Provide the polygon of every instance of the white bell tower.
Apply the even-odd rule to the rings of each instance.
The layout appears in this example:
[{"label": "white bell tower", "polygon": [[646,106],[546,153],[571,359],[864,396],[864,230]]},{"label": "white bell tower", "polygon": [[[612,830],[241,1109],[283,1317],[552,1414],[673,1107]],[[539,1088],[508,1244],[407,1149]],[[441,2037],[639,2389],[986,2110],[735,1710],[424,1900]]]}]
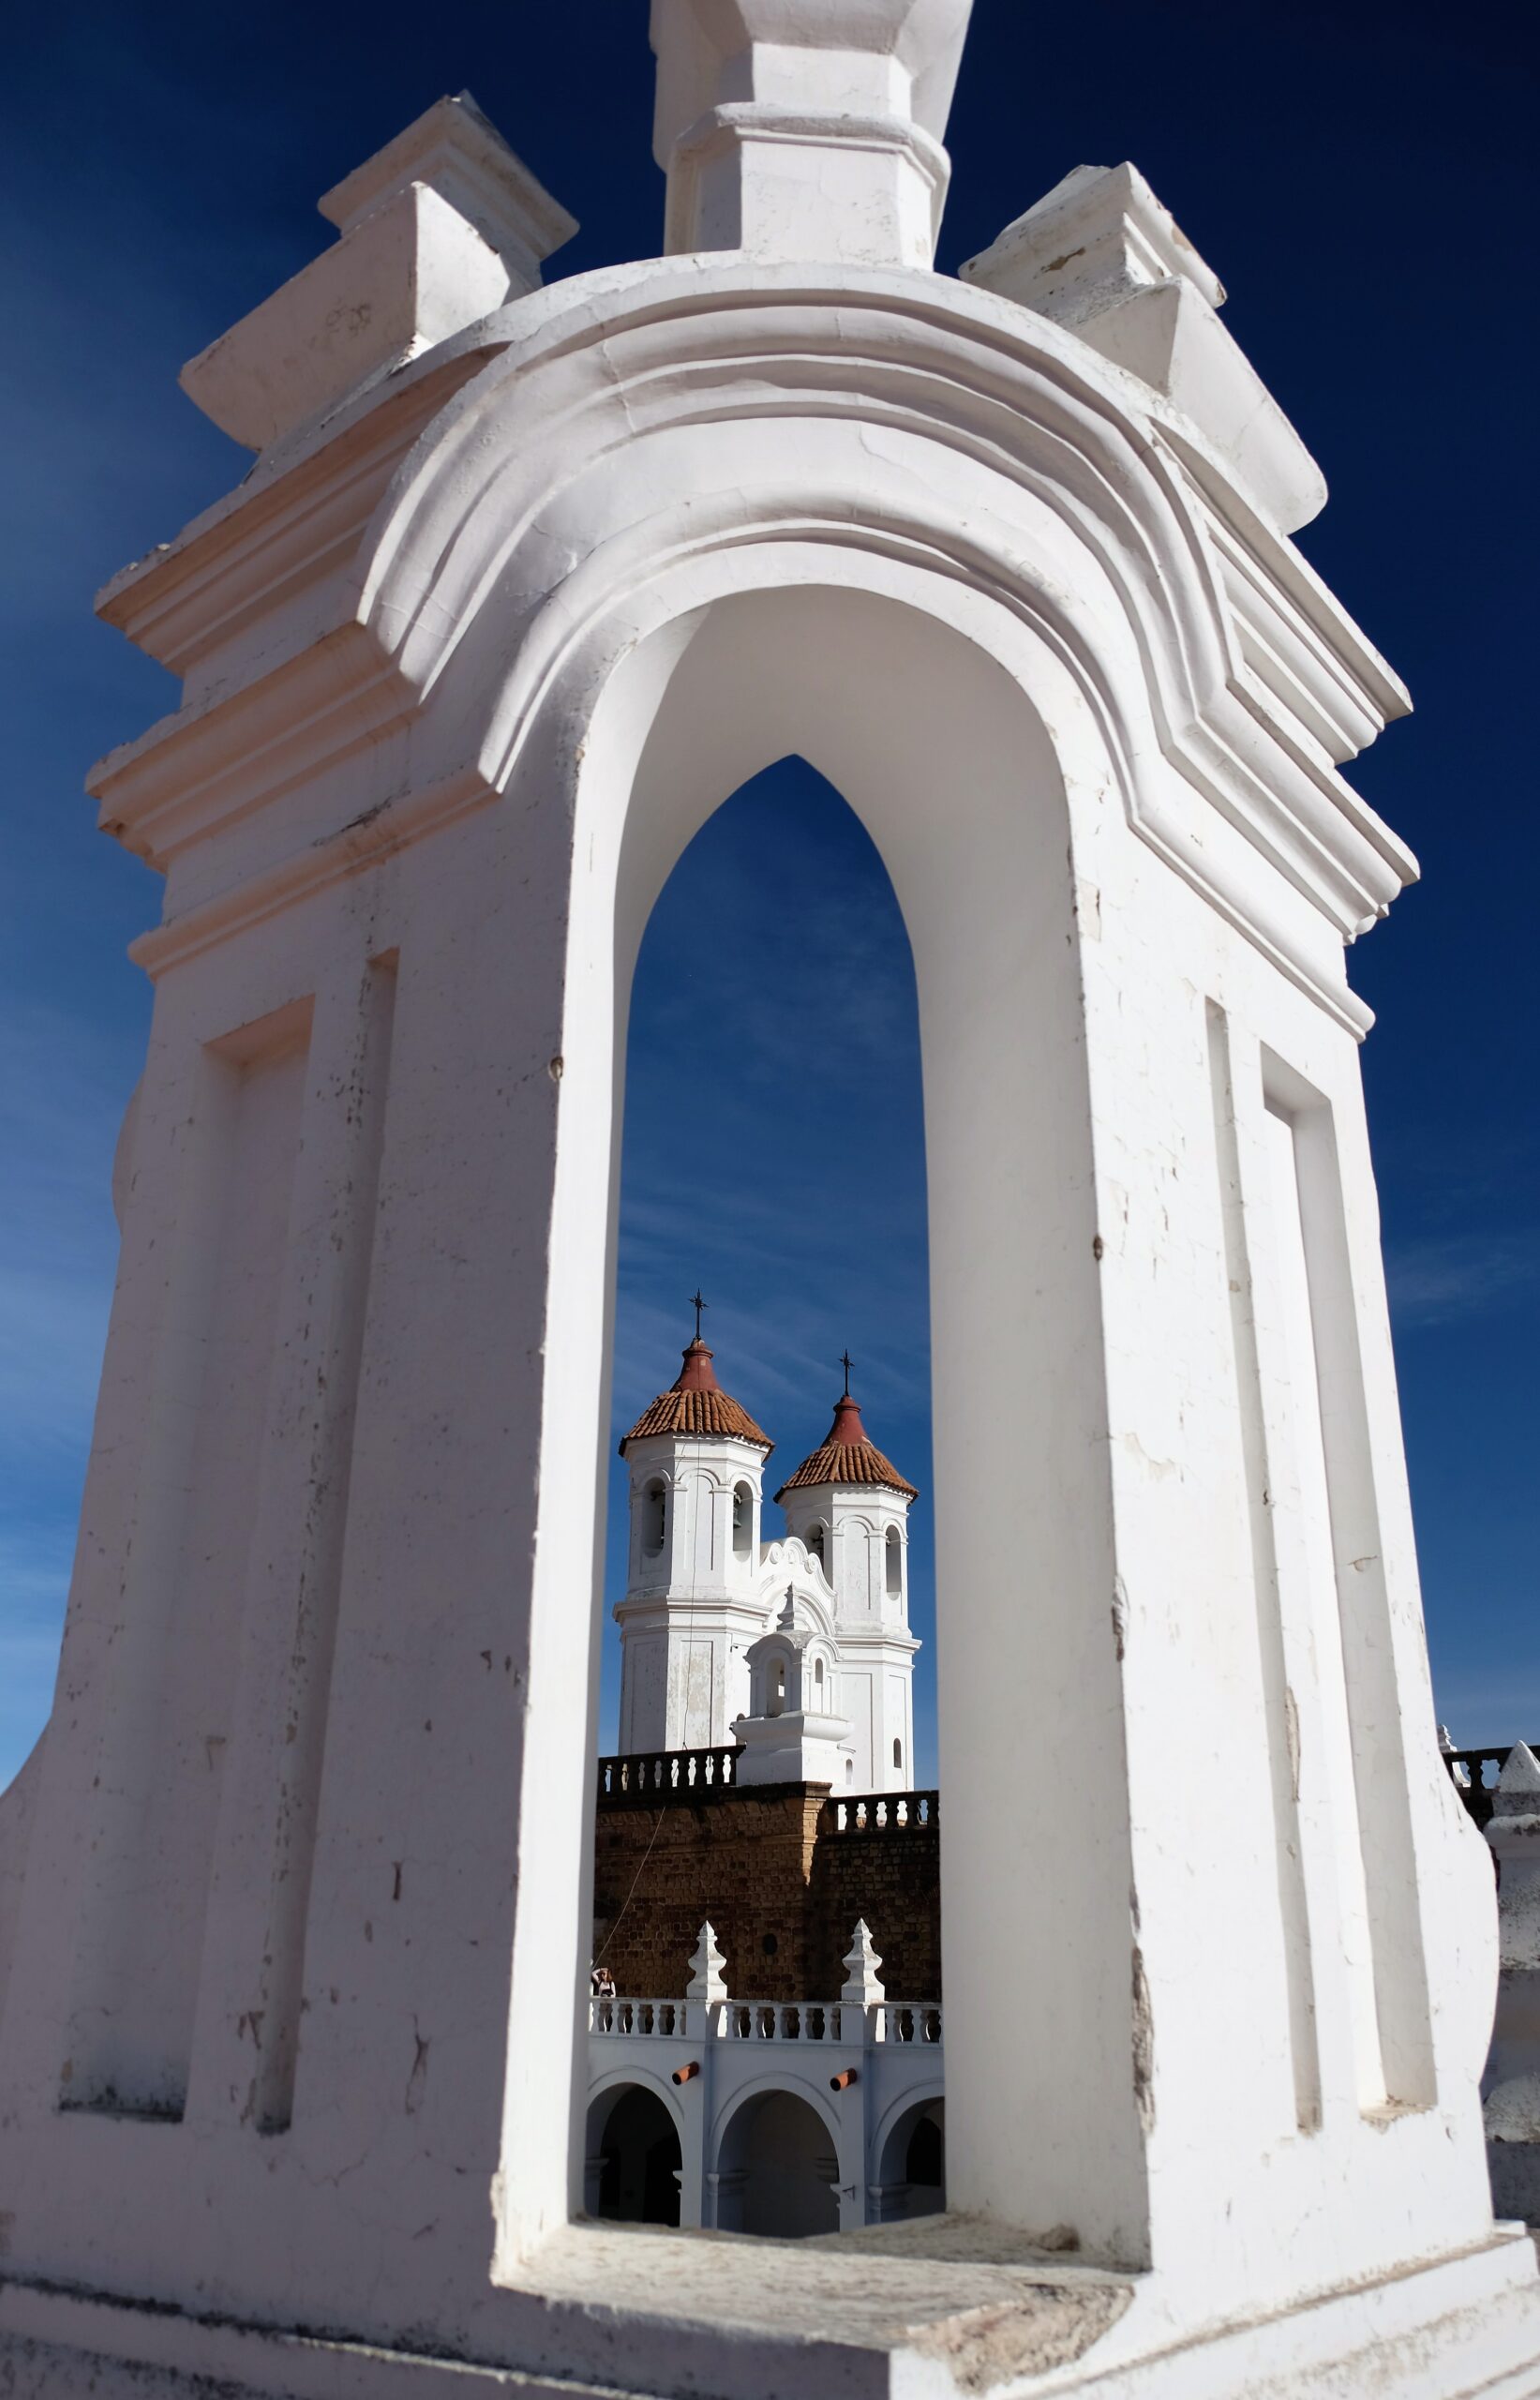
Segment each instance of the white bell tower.
[{"label": "white bell tower", "polygon": [[731,1721],[748,1706],[749,1676],[743,1654],[765,1629],[767,1610],[758,1591],[763,1464],[773,1445],[747,1412],[718,1386],[710,1351],[701,1338],[698,1326],[673,1387],[655,1399],[619,1446],[630,1471],[630,1546],[626,1597],[614,1609],[623,1645],[619,1743],[623,1752],[710,1747],[732,1743]]},{"label": "white bell tower", "polygon": [[845,1388],[836,1403],[830,1433],[776,1494],[788,1528],[822,1566],[833,1589],[841,1675],[840,1708],[851,1726],[846,1747],[854,1763],[852,1788],[860,1792],[905,1791],[913,1785],[913,1659],[920,1645],[908,1628],[907,1515],[918,1491],[867,1437],[858,1403],[849,1391],[850,1360],[845,1357]]}]

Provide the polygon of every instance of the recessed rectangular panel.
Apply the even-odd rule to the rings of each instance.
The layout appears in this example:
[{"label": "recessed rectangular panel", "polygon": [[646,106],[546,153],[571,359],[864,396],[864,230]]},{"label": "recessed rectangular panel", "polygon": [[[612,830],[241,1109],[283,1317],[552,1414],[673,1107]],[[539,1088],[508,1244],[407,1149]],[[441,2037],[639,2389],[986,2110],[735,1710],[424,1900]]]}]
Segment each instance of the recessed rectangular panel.
[{"label": "recessed rectangular panel", "polygon": [[1436,2096],[1428,1990],[1393,1632],[1383,1563],[1374,1456],[1365,1395],[1356,1284],[1331,1104],[1282,1061],[1263,1053],[1267,1135],[1273,1166],[1279,1274],[1297,1439],[1301,1522],[1309,1566],[1311,1618],[1320,1661],[1323,1729],[1337,1831],[1343,1945],[1353,1988],[1360,2102],[1368,2112],[1429,2107]]},{"label": "recessed rectangular panel", "polygon": [[1283,1956],[1295,2121],[1302,2130],[1318,2124],[1321,2112],[1321,2077],[1305,1858],[1306,1834],[1300,1808],[1298,1705],[1291,1684],[1274,1502],[1278,1470],[1270,1442],[1259,1345],[1257,1275],[1271,1272],[1273,1208],[1248,1214],[1231,1030],[1223,1010],[1210,1003],[1208,1013],[1209,1053],[1237,1402],[1247,1489],[1259,1668],[1264,1712],[1273,1825],[1273,1863]]},{"label": "recessed rectangular panel", "polygon": [[684,1679],[683,1748],[703,1747],[710,1743],[712,1729],[712,1696],[713,1645],[709,1642],[695,1641],[688,1643],[685,1653]]},{"label": "recessed rectangular panel", "polygon": [[266,1047],[247,1030],[238,1057],[208,1053],[198,1103],[203,1192],[179,1239],[173,1275],[192,1289],[157,1400],[164,1436],[148,1472],[174,1478],[182,1525],[170,1594],[137,1594],[142,1614],[124,1623],[154,1737],[124,1749],[126,1770],[110,1797],[112,1868],[98,1888],[93,1922],[82,1928],[75,2025],[62,2087],[64,2105],[163,2118],[179,2117],[185,2099],[207,1897],[231,1731],[249,1549],[258,1499],[270,1371],[305,1090],[309,1021],[285,1012]]},{"label": "recessed rectangular panel", "polygon": [[1339,1608],[1333,1556],[1330,1507],[1308,1269],[1302,1231],[1293,1124],[1269,1107],[1264,1116],[1279,1319],[1287,1360],[1290,1466],[1275,1462],[1275,1506],[1293,1509],[1303,1571],[1293,1603],[1304,1612],[1316,1670],[1316,1694],[1337,1874],[1337,1928],[1349,1995],[1357,2095],[1363,2108],[1383,2107],[1386,2093],[1375,1998],[1375,1980]]}]

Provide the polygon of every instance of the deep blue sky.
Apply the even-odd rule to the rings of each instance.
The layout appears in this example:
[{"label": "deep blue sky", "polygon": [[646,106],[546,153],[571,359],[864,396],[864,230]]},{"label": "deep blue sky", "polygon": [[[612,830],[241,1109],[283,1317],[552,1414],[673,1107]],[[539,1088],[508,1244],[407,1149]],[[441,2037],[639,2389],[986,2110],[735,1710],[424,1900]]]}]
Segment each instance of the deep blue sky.
[{"label": "deep blue sky", "polygon": [[[1540,1325],[1535,1135],[1533,386],[1535,39],[1533,10],[1338,0],[1330,6],[980,0],[949,138],[957,169],[939,263],[951,269],[1077,163],[1135,158],[1232,292],[1226,321],[1323,461],[1334,496],[1301,545],[1412,685],[1419,710],[1353,771],[1360,788],[1418,851],[1427,876],[1351,962],[1382,1021],[1365,1054],[1440,1707],[1468,1743],[1540,1733],[1535,1359]],[[313,200],[442,91],[467,86],[584,225],[553,273],[655,250],[663,188],[650,161],[646,0],[396,8],[271,0],[260,13],[60,0],[8,27],[3,158],[7,350],[3,371],[6,888],[0,979],[0,1783],[46,1714],[115,1248],[107,1193],[112,1140],[142,1055],[149,995],[123,948],[158,908],[155,880],[96,833],[80,781],[91,758],[174,704],[170,680],[89,616],[93,588],[231,485],[247,462],[174,389],[177,366],[307,261],[329,236]],[[923,1221],[911,996],[890,902],[863,835],[804,770],[775,772],[706,829],[659,908],[638,985],[628,1143],[617,1409],[638,1407],[673,1371],[685,1294],[704,1278],[724,1375],[777,1435],[781,1466],[823,1433],[838,1350],[850,1342],[875,1435],[926,1485]],[[813,1034],[836,1012],[848,1032],[839,1071]],[[668,933],[689,919],[691,970]]]}]

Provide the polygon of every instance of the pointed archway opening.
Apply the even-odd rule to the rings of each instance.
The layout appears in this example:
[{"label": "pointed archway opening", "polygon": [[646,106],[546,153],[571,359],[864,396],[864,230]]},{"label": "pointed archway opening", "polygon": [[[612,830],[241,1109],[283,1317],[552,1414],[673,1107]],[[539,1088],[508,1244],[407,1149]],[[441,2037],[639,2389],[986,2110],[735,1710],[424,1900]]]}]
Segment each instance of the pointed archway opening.
[{"label": "pointed archway opening", "polygon": [[[688,842],[658,896],[640,941],[629,1011],[619,1222],[592,1954],[598,1998],[591,2038],[591,2087],[614,2071],[616,2046],[666,2021],[671,2044],[692,2046],[686,1989],[701,1922],[710,1920],[726,1960],[727,2040],[827,2040],[836,2074],[868,2020],[852,2003],[835,2058],[845,1956],[862,1919],[885,1965],[870,2002],[923,2005],[939,2025],[940,1943],[930,1472],[929,1286],[924,1135],[915,966],[894,888],[869,832],[831,783],[793,753],[740,785]],[[863,2092],[851,2078],[844,2220],[831,2165],[794,2231],[868,2221]],[[735,2228],[738,2169],[717,2186],[718,2108],[708,2101],[698,2181],[684,2173],[684,2221]],[[883,1868],[874,1833],[889,1825],[911,1846],[903,1884]],[[809,1850],[830,1853],[810,1877]]]},{"label": "pointed archway opening", "polygon": [[[826,1434],[848,1347],[859,1394],[885,1450],[929,1493],[930,1425],[927,1225],[918,1012],[912,954],[893,887],[869,833],[830,781],[791,755],[747,781],[712,814],[680,857],[650,915],[633,982],[626,1061],[606,1573],[609,1601],[623,1598],[630,1569],[630,1476],[618,1446],[649,1401],[672,1380],[694,1323],[689,1295],[703,1292],[702,1329],[720,1380],[775,1440],[757,1503],[744,1480],[732,1484],[729,1542],[741,1558],[785,1529],[772,1493]],[[896,1599],[906,1565],[909,1622],[926,1647],[915,1671],[915,1779],[934,1781],[934,1559],[929,1508],[917,1506],[904,1527],[882,1528],[875,1582]],[[600,1748],[622,1751],[620,1631],[606,1612],[600,1705]],[[645,1529],[650,1551],[661,1552],[661,1484]],[[807,1547],[825,1552],[824,1510],[813,1509]]]},{"label": "pointed archway opening", "polygon": [[[945,1792],[935,1849],[945,1859],[947,2192],[951,2206],[1015,2224],[1067,2223],[1123,2260],[1144,2254],[1147,2221],[1138,2092],[1106,2077],[1108,2047],[1128,2047],[1127,1820],[1064,1818],[1066,1778],[1119,1736],[1117,1646],[1104,1633],[1113,1554],[1091,1124],[1079,891],[1066,833],[1067,777],[1099,796],[1114,827],[1120,786],[1097,717],[1030,631],[1003,628],[988,599],[894,571],[892,592],[786,582],[786,554],[768,548],[754,559],[764,587],[728,591],[661,622],[621,650],[594,639],[582,743],[573,755],[572,883],[562,922],[563,998],[549,1072],[561,1093],[546,1314],[534,1580],[544,1709],[530,1709],[522,1785],[540,1795],[543,1844],[530,1858],[542,1905],[514,1959],[509,2054],[534,2031],[562,2049],[577,2032],[561,2149],[529,2140],[536,2121],[554,2131],[561,2089],[511,2078],[505,2100],[501,2256],[511,2259],[517,2225],[549,2221],[551,2165],[565,2159],[565,2212],[582,2212],[582,2111],[591,2037],[535,1928],[546,1926],[579,1979],[595,1950],[594,1822],[570,1797],[598,1750],[604,1537],[628,1029],[634,972],[655,902],[691,840],[738,788],[788,755],[806,758],[853,809],[882,857],[913,952],[922,1052],[937,1543],[937,1773]],[[710,1808],[716,1758],[699,1749],[682,1769],[654,1750],[647,1776],[690,1775],[687,1806]],[[794,2002],[747,2012],[758,2042],[785,2038]],[[1040,2138],[1023,2146],[997,2095],[1018,2088]],[[621,1775],[620,1800],[653,1839],[652,1796]],[[731,1472],[771,1440],[746,1413]],[[908,1826],[884,1808],[855,1814],[863,1836]],[[798,1675],[816,1663],[813,1628],[794,1626],[772,1647],[799,1633]],[[1022,1744],[1022,1693],[1054,1695]],[[665,1555],[688,1521],[665,1489]],[[578,1562],[591,1562],[592,1612],[573,1606]],[[911,2011],[915,2051],[941,2035],[923,2011]],[[917,1987],[888,1961],[875,1926],[889,1994]],[[1020,1826],[1054,1822],[1054,1844],[1022,1843]],[[689,1932],[681,1924],[668,1938],[670,1972]],[[967,1969],[984,1955],[996,1962],[987,1984]],[[779,1744],[796,1707],[767,1722]],[[699,2006],[725,2005],[710,1975]],[[1019,1905],[1001,1916],[1002,1874]]]}]

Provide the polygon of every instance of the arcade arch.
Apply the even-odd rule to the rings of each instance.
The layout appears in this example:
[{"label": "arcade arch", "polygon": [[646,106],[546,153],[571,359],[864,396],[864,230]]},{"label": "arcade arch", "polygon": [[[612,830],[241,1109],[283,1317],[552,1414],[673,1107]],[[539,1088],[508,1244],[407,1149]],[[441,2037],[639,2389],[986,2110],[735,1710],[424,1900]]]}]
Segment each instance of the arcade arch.
[{"label": "arcade arch", "polygon": [[790,2090],[771,2088],[742,2100],[722,2131],[717,2158],[719,2227],[749,2233],[785,2238],[802,2238],[839,2230],[838,2158],[835,2133],[808,2099]]},{"label": "arcade arch", "polygon": [[657,2092],[639,2082],[622,2082],[601,2091],[588,2106],[585,2199],[591,2213],[604,2220],[677,2227],[680,2223],[682,2156],[680,2131],[673,2114]]},{"label": "arcade arch", "polygon": [[883,2195],[883,2217],[917,2217],[939,2212],[946,2208],[945,2099],[938,2092],[922,2097],[905,2107],[877,2137],[875,2181]]}]

